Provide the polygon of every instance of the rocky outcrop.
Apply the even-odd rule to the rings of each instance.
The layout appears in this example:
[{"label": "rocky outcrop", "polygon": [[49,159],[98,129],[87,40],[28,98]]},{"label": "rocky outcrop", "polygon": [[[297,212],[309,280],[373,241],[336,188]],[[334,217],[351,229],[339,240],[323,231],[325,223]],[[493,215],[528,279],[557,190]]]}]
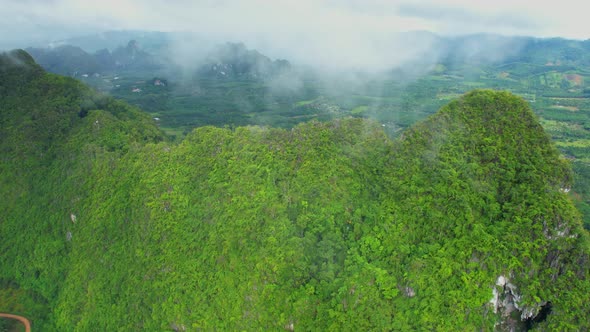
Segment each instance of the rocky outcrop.
[{"label": "rocky outcrop", "polygon": [[512,332],[523,331],[527,331],[536,323],[544,320],[551,311],[551,302],[544,301],[533,306],[525,306],[521,304],[521,294],[518,293],[518,287],[512,283],[507,277],[500,275],[497,279],[496,284],[492,290],[493,295],[490,301],[494,312],[498,315],[499,320],[496,326],[496,330],[501,331],[508,331]]}]

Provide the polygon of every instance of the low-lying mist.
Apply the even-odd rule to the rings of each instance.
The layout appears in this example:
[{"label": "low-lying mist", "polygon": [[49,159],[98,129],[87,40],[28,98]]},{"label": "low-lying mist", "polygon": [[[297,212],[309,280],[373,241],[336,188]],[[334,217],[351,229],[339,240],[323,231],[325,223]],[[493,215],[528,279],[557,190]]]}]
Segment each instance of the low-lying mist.
[{"label": "low-lying mist", "polygon": [[[445,102],[437,99],[438,90],[430,85],[419,83],[435,75],[440,79],[463,77],[478,77],[481,66],[503,62],[519,55],[531,39],[485,35],[446,37],[422,31],[395,34],[344,46],[327,44],[308,47],[313,40],[301,40],[299,45],[265,43],[258,40],[221,40],[190,32],[164,32],[120,31],[60,41],[43,50],[31,49],[33,57],[50,71],[57,60],[67,64],[53,68],[54,72],[75,77],[107,93],[136,105],[160,120],[163,127],[187,130],[204,125],[265,125],[287,127],[310,120],[326,120],[347,116],[374,118],[387,127],[396,130],[407,126],[437,109]],[[80,60],[85,51],[85,61]]]}]

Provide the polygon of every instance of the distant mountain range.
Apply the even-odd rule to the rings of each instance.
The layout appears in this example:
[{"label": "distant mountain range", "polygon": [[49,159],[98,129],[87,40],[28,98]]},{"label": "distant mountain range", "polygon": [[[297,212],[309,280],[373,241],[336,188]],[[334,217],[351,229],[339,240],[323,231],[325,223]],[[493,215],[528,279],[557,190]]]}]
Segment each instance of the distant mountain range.
[{"label": "distant mountain range", "polygon": [[505,63],[519,61],[534,64],[544,65],[549,62],[574,65],[590,66],[590,40],[581,41],[556,38],[510,37],[495,35],[478,34],[451,38],[440,38],[438,46],[443,47],[445,56],[443,62],[453,64],[464,62],[486,63]]},{"label": "distant mountain range", "polygon": [[86,74],[91,74],[124,69],[154,69],[160,66],[155,60],[153,56],[139,48],[136,40],[130,40],[126,46],[116,48],[112,53],[107,49],[101,49],[92,54],[88,53],[78,46],[66,45],[60,46],[53,48],[27,48],[26,51],[40,64],[47,70],[51,72],[69,76],[76,76]]},{"label": "distant mountain range", "polygon": [[244,77],[251,78],[262,78],[274,76],[290,68],[290,63],[285,60],[273,60],[257,51],[248,49],[243,43],[229,43],[221,44],[205,50],[204,54],[194,55],[192,60],[185,61],[181,64],[174,57],[168,45],[163,40],[158,49],[154,49],[150,52],[143,49],[138,41],[132,39],[124,46],[115,47],[111,52],[108,48],[102,48],[91,53],[76,45],[64,44],[59,46],[43,48],[27,48],[26,51],[44,68],[50,72],[73,77],[84,75],[102,74],[125,71],[144,72],[177,72],[185,70],[187,66],[192,68],[197,76],[223,79]]},{"label": "distant mountain range", "polygon": [[[185,75],[188,67],[196,76],[225,79],[241,77],[256,78],[272,77],[290,68],[291,64],[286,60],[272,60],[258,50],[252,50],[242,43],[213,44],[202,37],[188,33],[136,31],[112,31],[99,34],[73,38],[51,43],[43,48],[30,48],[26,49],[42,67],[51,72],[71,76],[127,70],[153,72],[157,71],[177,74],[181,72]],[[533,65],[576,66],[590,66],[590,40],[583,41],[553,38],[518,37],[484,34],[450,37],[440,36],[430,32],[419,31],[402,33],[391,38],[391,43],[412,47],[416,45],[426,45],[409,61],[402,63],[396,68],[390,68],[399,73],[421,74],[438,64],[444,65],[448,69],[464,68],[468,66],[495,65],[522,62]]]}]

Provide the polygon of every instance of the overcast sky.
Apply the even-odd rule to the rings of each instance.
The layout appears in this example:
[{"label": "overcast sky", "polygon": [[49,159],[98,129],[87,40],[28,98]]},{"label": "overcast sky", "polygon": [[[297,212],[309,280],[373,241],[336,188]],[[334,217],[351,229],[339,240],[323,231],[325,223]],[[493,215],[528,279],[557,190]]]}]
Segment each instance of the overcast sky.
[{"label": "overcast sky", "polygon": [[366,0],[88,0],[0,0],[0,48],[24,47],[42,41],[58,40],[73,36],[109,30],[133,29],[167,31],[194,31],[220,41],[243,41],[251,47],[271,46],[276,53],[310,54],[316,57],[329,59],[341,54],[353,54],[360,59],[378,61],[391,55],[392,48],[381,49],[381,45],[397,31],[425,30],[444,35],[468,34],[482,32],[515,35],[590,39],[590,0],[561,0],[557,1],[537,0]]}]

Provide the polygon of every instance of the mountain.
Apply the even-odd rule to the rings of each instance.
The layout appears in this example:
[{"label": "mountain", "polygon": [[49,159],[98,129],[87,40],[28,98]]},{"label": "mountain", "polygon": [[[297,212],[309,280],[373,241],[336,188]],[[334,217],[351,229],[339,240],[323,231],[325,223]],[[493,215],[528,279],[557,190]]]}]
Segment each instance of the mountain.
[{"label": "mountain", "polygon": [[160,49],[168,47],[171,41],[182,37],[183,33],[133,30],[113,30],[94,34],[75,37],[56,41],[46,44],[46,47],[53,48],[65,45],[75,45],[90,53],[94,53],[101,50],[106,49],[112,51],[120,47],[127,44],[130,40],[134,40],[141,45],[142,49],[150,53],[158,53]]},{"label": "mountain", "polygon": [[[430,45],[416,55],[417,59],[412,59],[418,63],[425,63],[440,62],[448,66],[454,66],[466,63],[482,65],[487,64],[509,63],[517,61],[544,65],[549,62],[556,63],[565,63],[588,66],[590,59],[587,54],[590,49],[590,40],[571,40],[560,38],[539,38],[520,36],[507,36],[491,34],[478,34],[454,36],[444,36],[426,31],[410,31],[396,34],[384,42],[407,47],[407,45]],[[201,45],[200,49],[209,49],[210,42],[203,36],[192,33],[145,31],[130,31],[108,31],[97,34],[77,37],[49,43],[49,48],[71,45],[79,47],[90,53],[105,49],[111,52],[132,40],[137,41],[146,52],[158,57],[179,51],[174,47],[178,44],[189,43]]]},{"label": "mountain", "polygon": [[441,63],[448,66],[469,65],[497,65],[521,62],[533,65],[544,66],[549,63],[555,65],[590,66],[590,40],[571,40],[560,38],[540,38],[520,36],[506,36],[490,34],[484,34],[464,35],[452,37],[443,37],[428,33],[410,33],[412,38],[432,45],[431,51],[437,54]]},{"label": "mountain", "polygon": [[[177,68],[175,59],[157,60],[157,56],[149,53],[142,49],[137,41],[131,39],[126,46],[119,46],[111,52],[107,48],[98,50],[93,54],[89,54],[77,46],[67,45],[49,48],[28,48],[27,50],[42,67],[51,72],[69,76],[75,76],[98,74],[102,75],[117,72],[131,72],[133,76],[153,75],[153,71],[168,71],[170,75],[181,75],[185,68]],[[195,76],[201,78],[235,79],[240,78],[260,79],[273,77],[290,69],[290,63],[285,60],[272,60],[255,50],[248,50],[244,44],[238,43],[225,43],[210,50],[201,58],[195,56],[195,63],[191,67],[196,67]],[[167,52],[160,49],[160,53]]]},{"label": "mountain", "polygon": [[587,294],[590,290],[588,236],[567,193],[573,177],[568,163],[558,152],[524,99],[503,91],[477,90],[463,95],[394,139],[386,135],[381,124],[370,120],[349,118],[324,122],[310,121],[288,130],[253,126],[230,128],[199,127],[177,143],[166,141],[152,119],[125,103],[96,94],[73,79],[46,73],[22,50],[0,55],[0,138],[0,219],[0,309],[29,316],[36,329],[47,331],[89,330],[488,330],[588,330]]},{"label": "mountain", "polygon": [[55,48],[48,49],[34,48],[29,48],[25,50],[45,69],[50,72],[68,76],[74,76],[88,73],[92,74],[100,72],[103,68],[100,63],[95,57],[78,47],[69,45],[65,45]]},{"label": "mountain", "polygon": [[272,60],[255,50],[249,50],[243,43],[228,43],[218,46],[207,55],[204,62],[197,71],[198,76],[234,79],[237,78],[262,78],[274,76],[282,72],[290,69],[290,65],[288,61],[284,60]]},{"label": "mountain", "polygon": [[69,45],[65,45],[54,48],[28,48],[27,50],[40,65],[48,71],[66,76],[79,77],[97,74],[110,73],[115,71],[128,70],[143,71],[154,70],[160,68],[155,59],[149,54],[141,49],[135,40],[130,40],[126,47],[118,47],[112,53],[107,49],[102,49],[91,55],[78,47]]},{"label": "mountain", "polygon": [[[141,49],[136,40],[130,40],[125,47],[119,47],[114,50],[111,55],[112,59],[111,61],[114,62],[114,68],[118,70],[126,70],[130,69],[145,70],[154,70],[160,68],[163,64],[158,64],[153,56]],[[101,50],[99,54],[106,56],[106,50]]]}]

